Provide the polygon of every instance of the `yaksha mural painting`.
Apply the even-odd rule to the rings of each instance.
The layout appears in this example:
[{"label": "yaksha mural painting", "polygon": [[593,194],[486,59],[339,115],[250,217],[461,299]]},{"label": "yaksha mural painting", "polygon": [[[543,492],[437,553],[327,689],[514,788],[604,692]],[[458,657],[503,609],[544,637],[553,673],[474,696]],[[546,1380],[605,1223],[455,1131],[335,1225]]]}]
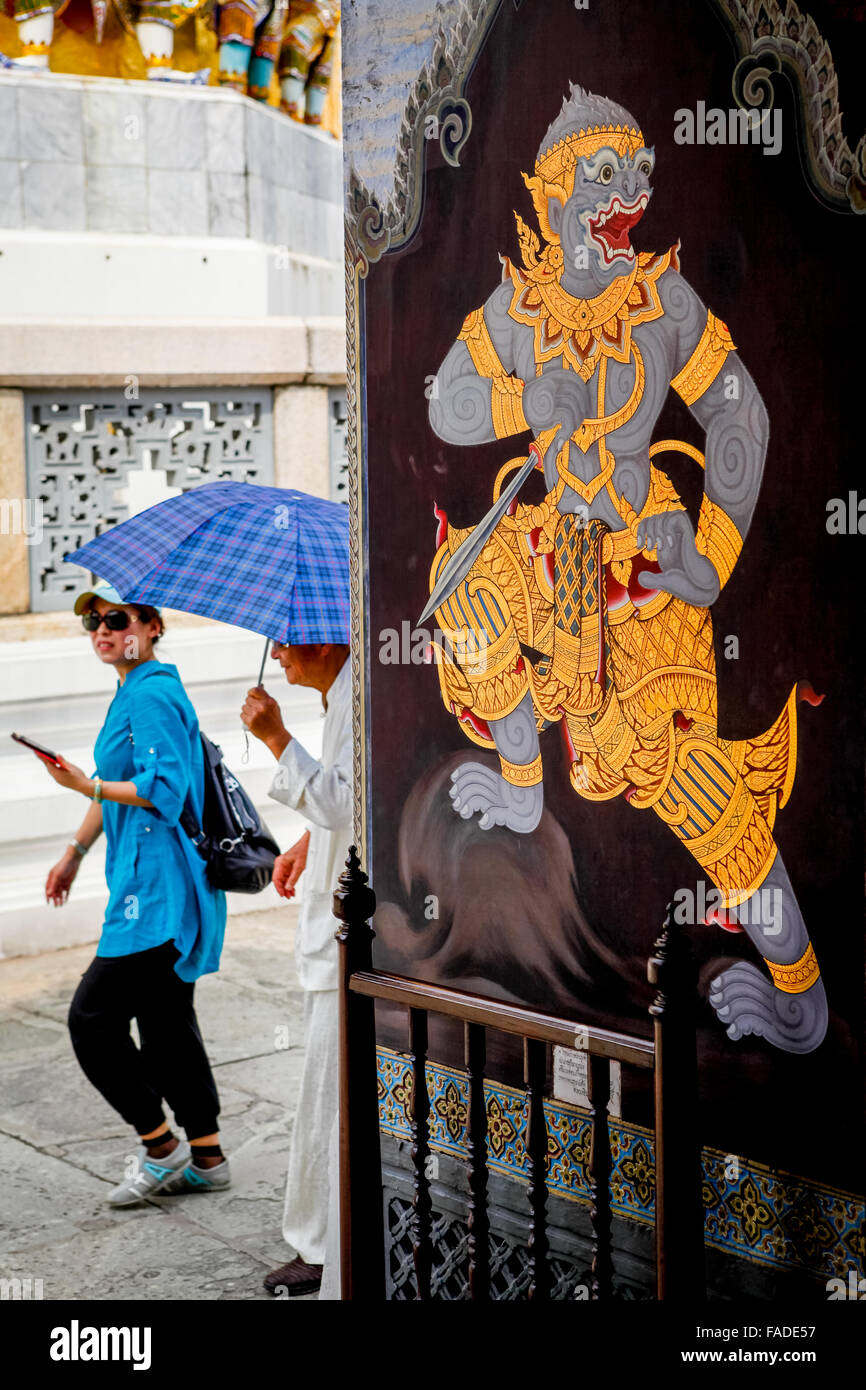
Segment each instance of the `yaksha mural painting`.
[{"label": "yaksha mural painting", "polygon": [[[787,1052],[806,1053],[820,1045],[827,1028],[827,1003],[815,953],[773,831],[776,815],[791,793],[795,772],[797,698],[819,701],[805,682],[794,688],[773,726],[741,741],[719,738],[711,608],[738,561],[761,486],[770,425],[760,392],[723,322],[706,308],[680,271],[678,249],[635,255],[629,236],[651,199],[654,156],[632,115],[618,104],[574,85],[540,145],[532,178],[524,175],[538,219],[542,240],[517,217],[522,267],[504,258],[502,282],[472,311],[438,371],[429,406],[430,425],[443,441],[467,447],[532,430],[529,456],[510,461],[495,480],[492,509],[469,531],[452,528],[442,513],[428,609],[453,640],[438,666],[443,698],[470,741],[499,755],[499,771],[468,758],[453,775],[450,795],[459,816],[529,834],[542,815],[544,777],[538,731],[560,723],[574,792],[592,802],[624,797],[636,812],[651,811],[679,838],[720,893],[721,916],[746,931],[770,975],[744,959],[721,971],[711,983],[710,1001],[732,1040],[755,1033]],[[669,450],[682,450],[704,466],[704,491],[696,529],[658,461]],[[654,426],[672,387],[705,433],[704,452],[670,439],[651,443]],[[533,469],[543,470],[547,495],[538,506],[518,501],[518,492]]]}]

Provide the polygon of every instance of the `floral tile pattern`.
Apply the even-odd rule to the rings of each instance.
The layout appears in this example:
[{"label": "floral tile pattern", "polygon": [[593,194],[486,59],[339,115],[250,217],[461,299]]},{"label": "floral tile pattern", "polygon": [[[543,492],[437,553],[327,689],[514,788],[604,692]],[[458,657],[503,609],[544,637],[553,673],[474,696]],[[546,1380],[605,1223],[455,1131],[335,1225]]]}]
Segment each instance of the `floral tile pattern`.
[{"label": "floral tile pattern", "polygon": [[[863,1201],[850,1194],[708,1148],[702,1152],[706,1245],[761,1263],[809,1272],[820,1278],[846,1277],[849,1270],[866,1271],[866,1214]],[[650,1225],[654,1220],[655,1194],[654,1143],[652,1131],[622,1120],[609,1121],[612,1164],[610,1188],[613,1214]],[[548,1138],[547,1176],[549,1191],[573,1201],[588,1202],[591,1122],[587,1111],[563,1101],[544,1101]],[[485,1079],[484,1088],[488,1124],[487,1147],[489,1172],[528,1182],[526,1095],[522,1090]],[[469,1080],[464,1071],[428,1062],[427,1081],[430,1104],[429,1135],[432,1150],[463,1160],[468,1159]],[[412,1070],[409,1056],[381,1047],[377,1051],[380,1129],[400,1139],[411,1139]]]}]

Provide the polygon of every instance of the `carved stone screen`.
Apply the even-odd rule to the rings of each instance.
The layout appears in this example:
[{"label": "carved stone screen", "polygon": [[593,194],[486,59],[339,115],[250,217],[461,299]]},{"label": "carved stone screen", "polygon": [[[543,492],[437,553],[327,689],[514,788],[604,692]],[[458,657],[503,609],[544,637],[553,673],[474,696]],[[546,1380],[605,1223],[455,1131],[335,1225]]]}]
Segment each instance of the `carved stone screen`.
[{"label": "carved stone screen", "polygon": [[115,524],[165,498],[203,483],[226,480],[268,484],[274,479],[272,392],[266,388],[193,389],[140,389],[135,399],[127,399],[124,390],[25,392],[28,497],[41,506],[41,539],[30,547],[31,610],[48,611],[68,607],[70,595],[81,586],[81,569],[62,558]]}]

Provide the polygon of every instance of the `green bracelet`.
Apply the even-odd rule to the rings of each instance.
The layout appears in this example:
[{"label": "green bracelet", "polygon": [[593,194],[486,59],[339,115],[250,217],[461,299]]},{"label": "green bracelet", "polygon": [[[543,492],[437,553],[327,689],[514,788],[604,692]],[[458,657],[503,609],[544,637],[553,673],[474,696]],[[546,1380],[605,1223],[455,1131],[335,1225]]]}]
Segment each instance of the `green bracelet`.
[{"label": "green bracelet", "polygon": [[97,803],[101,803],[103,798],[102,793],[102,779],[97,775],[93,777],[94,790],[91,799]]}]

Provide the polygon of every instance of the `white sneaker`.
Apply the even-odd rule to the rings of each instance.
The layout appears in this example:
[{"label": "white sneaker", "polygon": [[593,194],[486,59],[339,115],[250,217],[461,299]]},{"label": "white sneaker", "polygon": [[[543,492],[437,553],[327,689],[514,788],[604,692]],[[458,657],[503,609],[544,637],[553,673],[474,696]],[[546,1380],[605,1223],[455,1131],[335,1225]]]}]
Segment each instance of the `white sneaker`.
[{"label": "white sneaker", "polygon": [[190,1163],[191,1153],[188,1143],[180,1139],[174,1151],[159,1160],[148,1156],[145,1148],[140,1149],[137,1154],[138,1170],[134,1176],[125,1180],[109,1193],[107,1203],[113,1207],[126,1207],[140,1203],[161,1190],[181,1171]]},{"label": "white sneaker", "polygon": [[225,1159],[220,1163],[208,1168],[202,1168],[191,1162],[180,1175],[169,1180],[161,1190],[162,1194],[178,1195],[191,1192],[201,1193],[228,1189],[231,1183],[229,1160]]}]

